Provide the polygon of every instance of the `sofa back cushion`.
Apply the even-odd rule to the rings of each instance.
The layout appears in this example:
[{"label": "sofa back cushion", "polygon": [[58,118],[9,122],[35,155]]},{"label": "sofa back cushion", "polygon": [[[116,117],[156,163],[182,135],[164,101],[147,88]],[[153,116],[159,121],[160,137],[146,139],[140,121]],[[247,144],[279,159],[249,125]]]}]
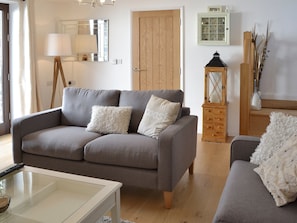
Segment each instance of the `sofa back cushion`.
[{"label": "sofa back cushion", "polygon": [[129,132],[137,132],[138,127],[144,113],[147,104],[152,94],[153,95],[168,100],[172,102],[178,102],[181,104],[183,103],[183,99],[184,95],[183,91],[179,90],[159,90],[137,91],[132,91],[124,90],[123,92],[122,90],[120,97],[119,106],[128,106],[132,107],[132,113],[129,128]]},{"label": "sofa back cushion", "polygon": [[63,95],[62,108],[62,119],[61,121],[62,125],[70,125],[86,127],[90,121],[92,112],[92,105],[109,106],[118,106],[119,102],[120,90],[97,90],[69,87],[64,89]]}]

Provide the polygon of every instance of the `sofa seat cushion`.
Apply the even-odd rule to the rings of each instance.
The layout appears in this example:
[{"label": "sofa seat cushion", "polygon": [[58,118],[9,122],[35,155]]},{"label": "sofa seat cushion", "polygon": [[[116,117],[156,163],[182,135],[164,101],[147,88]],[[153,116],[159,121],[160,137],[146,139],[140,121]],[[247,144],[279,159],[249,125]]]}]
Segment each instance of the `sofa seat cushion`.
[{"label": "sofa seat cushion", "polygon": [[117,134],[110,134],[97,138],[90,142],[85,146],[84,157],[85,160],[91,162],[103,164],[122,166],[138,168],[149,169],[157,169],[158,159],[158,150],[157,152],[158,145],[158,141],[149,137],[144,136],[139,134],[125,134],[121,135]]},{"label": "sofa seat cushion", "polygon": [[252,170],[257,166],[246,161],[237,160],[233,163],[222,194],[213,222],[232,222],[236,223],[247,222],[256,222],[267,223],[278,222],[295,223],[297,218],[297,214],[296,210],[297,206],[297,202],[291,203],[281,208],[276,206],[273,198],[264,185],[260,177]]},{"label": "sofa seat cushion", "polygon": [[38,131],[25,136],[22,140],[22,150],[28,153],[39,155],[52,157],[73,160],[83,160],[83,149],[86,144],[90,141],[100,136],[100,134],[92,132],[86,132],[84,127],[66,126],[59,126]]}]

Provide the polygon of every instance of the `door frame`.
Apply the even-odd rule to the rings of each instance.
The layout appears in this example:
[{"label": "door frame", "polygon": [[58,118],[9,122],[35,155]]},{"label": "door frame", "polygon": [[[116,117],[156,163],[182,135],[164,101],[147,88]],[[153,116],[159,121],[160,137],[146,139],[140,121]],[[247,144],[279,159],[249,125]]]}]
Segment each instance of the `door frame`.
[{"label": "door frame", "polygon": [[184,39],[185,35],[184,20],[185,22],[184,15],[184,6],[180,7],[166,8],[161,8],[155,9],[157,8],[150,9],[152,8],[144,9],[138,9],[140,10],[134,9],[132,10],[130,15],[131,23],[131,62],[130,69],[131,79],[131,83],[132,89],[134,88],[133,77],[133,69],[132,71],[133,63],[133,54],[134,54],[132,45],[133,43],[133,37],[132,39],[133,33],[133,14],[134,12],[151,11],[173,10],[180,10],[180,89],[184,91],[185,87],[185,83],[184,79],[185,77],[184,72],[185,60],[184,62],[185,53],[184,51],[185,47],[185,43]]},{"label": "door frame", "polygon": [[9,42],[8,38],[9,34],[9,17],[8,19],[10,5],[5,3],[1,3],[1,10],[6,14],[3,14],[3,30],[5,30],[4,34],[8,35],[7,36],[3,36],[3,43],[6,39],[6,43],[2,45],[3,53],[3,58],[7,58],[8,59],[3,59],[3,75],[2,80],[3,86],[2,90],[6,93],[6,95],[2,95],[3,99],[3,120],[4,120],[3,124],[0,124],[0,135],[2,135],[7,134],[11,132],[10,107],[10,91],[9,70],[9,62],[10,64],[9,57]]}]

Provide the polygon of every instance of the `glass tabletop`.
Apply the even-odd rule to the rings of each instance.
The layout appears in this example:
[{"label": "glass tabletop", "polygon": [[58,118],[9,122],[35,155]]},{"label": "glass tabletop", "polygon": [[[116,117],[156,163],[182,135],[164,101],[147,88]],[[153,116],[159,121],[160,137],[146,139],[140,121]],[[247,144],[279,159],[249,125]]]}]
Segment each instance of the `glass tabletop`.
[{"label": "glass tabletop", "polygon": [[[16,171],[0,179],[0,192],[11,197],[10,206],[4,213],[0,213],[0,222],[19,222],[23,223],[46,222],[62,222],[64,221],[89,202],[94,203],[94,199],[100,199],[100,193],[107,186],[99,183],[105,181],[98,179],[100,181],[92,180],[95,182],[87,182],[88,177],[75,176],[77,178],[71,179],[74,175],[55,172],[49,172],[53,175],[29,171],[25,168],[18,171]],[[77,180],[81,178],[84,180]],[[60,176],[54,176],[58,174]]]}]

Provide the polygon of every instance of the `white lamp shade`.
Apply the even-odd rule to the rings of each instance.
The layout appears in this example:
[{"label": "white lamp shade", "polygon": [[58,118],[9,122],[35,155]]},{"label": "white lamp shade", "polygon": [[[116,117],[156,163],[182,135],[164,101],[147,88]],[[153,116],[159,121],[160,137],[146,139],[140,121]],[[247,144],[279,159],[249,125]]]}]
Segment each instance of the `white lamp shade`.
[{"label": "white lamp shade", "polygon": [[48,34],[45,44],[45,54],[49,56],[68,56],[72,55],[71,38],[69,34],[51,33],[52,34]]},{"label": "white lamp shade", "polygon": [[96,35],[89,35],[85,34],[87,35],[77,35],[75,39],[76,49],[76,53],[84,54],[85,53],[96,53],[98,52],[97,47],[97,40]]}]

